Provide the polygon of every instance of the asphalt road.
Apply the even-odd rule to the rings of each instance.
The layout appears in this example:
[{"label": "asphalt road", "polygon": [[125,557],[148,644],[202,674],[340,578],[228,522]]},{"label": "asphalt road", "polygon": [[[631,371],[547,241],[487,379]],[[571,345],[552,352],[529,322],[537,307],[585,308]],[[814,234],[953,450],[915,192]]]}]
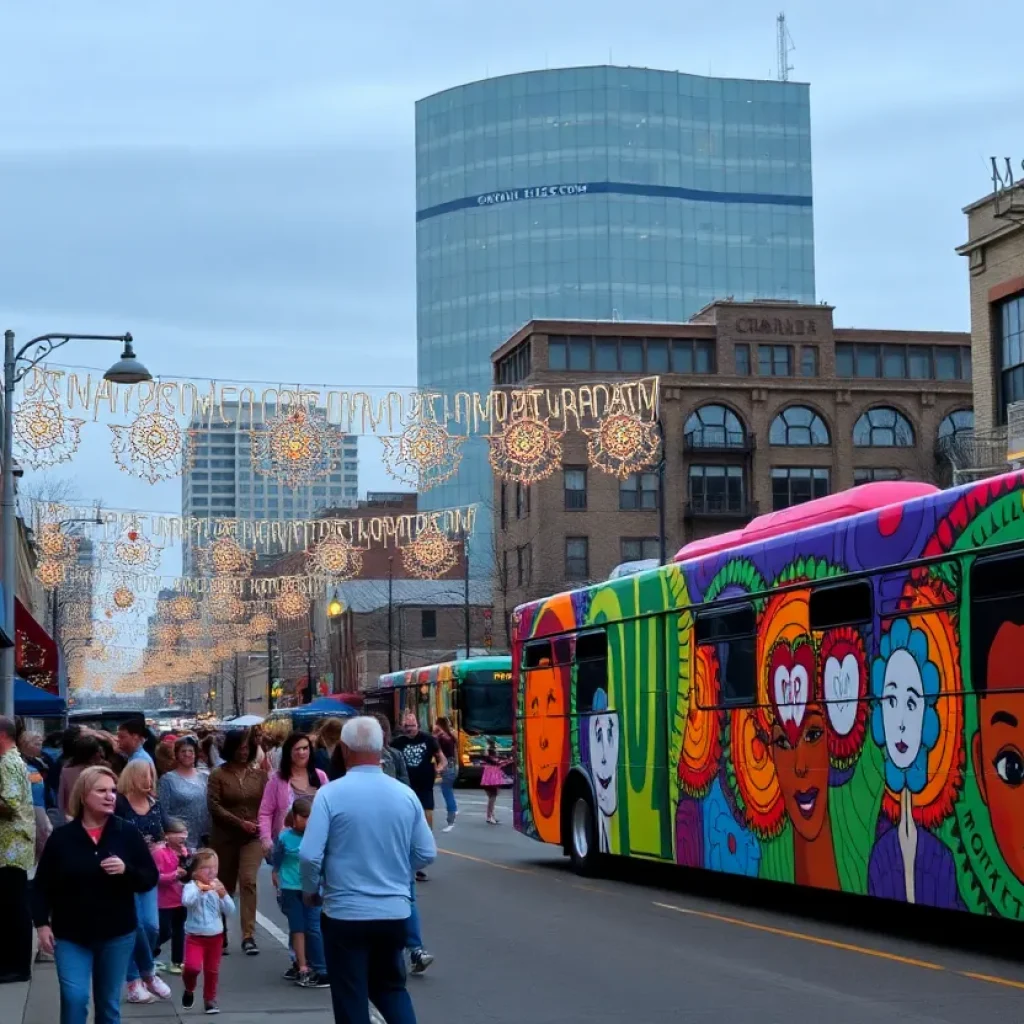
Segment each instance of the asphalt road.
[{"label": "asphalt road", "polygon": [[[437,833],[442,852],[419,892],[425,943],[437,959],[426,975],[409,979],[420,1024],[570,1024],[608,1021],[651,1024],[726,1020],[733,1024],[789,1024],[807,1018],[842,1024],[897,1020],[903,1024],[1000,1024],[1024,1019],[1024,965],[1020,961],[1020,932],[987,932],[958,919],[924,917],[899,930],[891,913],[863,915],[864,900],[831,906],[816,898],[800,905],[791,888],[768,892],[726,881],[711,890],[708,879],[648,865],[628,865],[611,879],[583,880],[570,873],[559,852],[513,833],[506,805],[500,827],[484,823],[482,794],[462,790],[463,813],[451,834]],[[261,879],[262,955],[247,959],[237,950],[237,919],[231,923],[234,952],[223,965],[221,1006],[224,1024],[259,1024],[281,1017],[304,1024],[328,1024],[329,993],[296,989],[279,979],[288,957],[278,937],[285,924],[274,901],[267,870]],[[129,1019],[195,1019],[177,1004],[181,981],[171,979],[176,1004],[125,1008]],[[52,1024],[56,1013],[47,1012],[36,1019]],[[1016,956],[1015,960],[996,955],[1003,949]]]}]

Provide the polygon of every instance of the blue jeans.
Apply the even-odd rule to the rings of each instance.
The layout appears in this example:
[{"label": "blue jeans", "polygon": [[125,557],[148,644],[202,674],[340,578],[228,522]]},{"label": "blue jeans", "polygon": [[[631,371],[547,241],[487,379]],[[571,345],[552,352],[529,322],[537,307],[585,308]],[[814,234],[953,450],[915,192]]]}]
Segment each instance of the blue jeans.
[{"label": "blue jeans", "polygon": [[441,777],[441,791],[445,803],[447,815],[447,824],[451,826],[455,821],[458,809],[454,791],[454,787],[458,772],[457,766],[449,765]]},{"label": "blue jeans", "polygon": [[406,988],[406,972],[403,947],[407,930],[405,920],[338,920],[322,915],[321,924],[335,1021],[350,1024],[369,1024],[369,1001],[373,1003],[387,1024],[417,1024],[411,999]]},{"label": "blue jeans", "polygon": [[415,883],[410,886],[411,907],[409,916],[406,920],[406,937],[405,948],[411,951],[419,950],[423,947],[421,932],[420,918],[417,905]]},{"label": "blue jeans", "polygon": [[303,933],[305,937],[305,952],[307,965],[318,974],[326,974],[323,941],[320,926],[321,908],[305,906],[300,890],[281,889],[281,908],[287,918],[290,934]]},{"label": "blue jeans", "polygon": [[157,886],[147,892],[135,895],[137,921],[136,938],[133,955],[127,967],[127,979],[129,983],[141,978],[151,978],[154,974],[154,959],[153,952],[157,945],[159,937],[159,918]]},{"label": "blue jeans", "polygon": [[95,1024],[121,1024],[120,1008],[121,990],[137,936],[133,932],[120,937],[86,946],[59,939],[55,942],[55,959],[60,991],[60,1024],[87,1024],[90,990],[90,980],[95,1004]]}]

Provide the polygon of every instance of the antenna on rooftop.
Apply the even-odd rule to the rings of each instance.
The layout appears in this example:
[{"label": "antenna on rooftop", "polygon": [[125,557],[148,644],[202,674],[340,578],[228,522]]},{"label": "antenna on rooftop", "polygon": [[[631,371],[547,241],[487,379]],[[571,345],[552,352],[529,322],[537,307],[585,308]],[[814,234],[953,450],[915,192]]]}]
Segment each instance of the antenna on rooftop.
[{"label": "antenna on rooftop", "polygon": [[787,27],[785,13],[781,12],[777,17],[777,79],[784,82],[789,80],[789,72],[795,69],[789,63],[789,54],[796,49]]}]

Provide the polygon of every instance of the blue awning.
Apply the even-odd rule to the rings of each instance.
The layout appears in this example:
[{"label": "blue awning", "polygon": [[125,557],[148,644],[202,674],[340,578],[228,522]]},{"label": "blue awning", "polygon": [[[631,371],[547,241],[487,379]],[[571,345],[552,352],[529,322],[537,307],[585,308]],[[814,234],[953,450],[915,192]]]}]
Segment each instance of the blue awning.
[{"label": "blue awning", "polygon": [[20,677],[15,677],[14,706],[15,715],[27,717],[55,717],[63,715],[66,709],[65,702],[62,698],[32,685]]}]

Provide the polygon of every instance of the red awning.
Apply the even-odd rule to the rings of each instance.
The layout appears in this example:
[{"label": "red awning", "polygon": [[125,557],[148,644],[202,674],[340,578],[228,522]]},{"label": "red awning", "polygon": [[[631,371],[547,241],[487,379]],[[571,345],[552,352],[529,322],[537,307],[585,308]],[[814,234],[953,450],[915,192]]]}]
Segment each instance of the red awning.
[{"label": "red awning", "polygon": [[56,645],[53,639],[16,596],[15,601],[15,629],[16,633],[15,656],[15,668],[17,675],[34,685],[54,694],[59,693],[58,676],[58,657]]}]

